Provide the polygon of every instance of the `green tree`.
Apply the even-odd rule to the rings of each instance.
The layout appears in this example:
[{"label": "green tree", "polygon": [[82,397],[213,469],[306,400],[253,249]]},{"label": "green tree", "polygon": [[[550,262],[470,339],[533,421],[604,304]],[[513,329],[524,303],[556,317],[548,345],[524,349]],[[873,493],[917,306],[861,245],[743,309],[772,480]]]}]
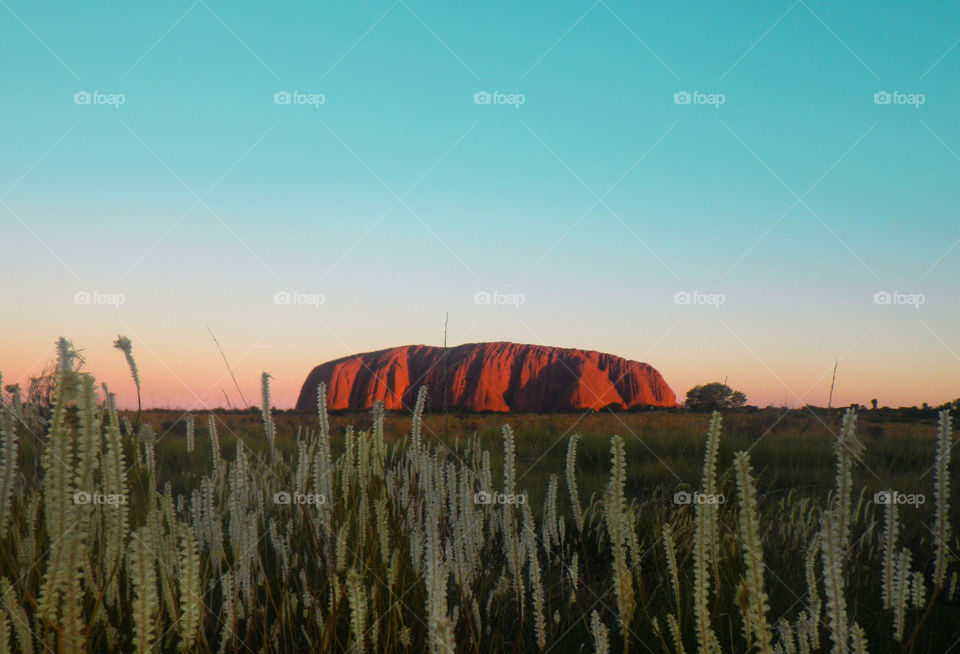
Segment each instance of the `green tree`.
[{"label": "green tree", "polygon": [[746,395],[739,391],[735,391],[725,384],[718,382],[713,382],[703,385],[698,385],[689,390],[686,395],[686,408],[694,410],[712,411],[740,407],[746,403]]}]

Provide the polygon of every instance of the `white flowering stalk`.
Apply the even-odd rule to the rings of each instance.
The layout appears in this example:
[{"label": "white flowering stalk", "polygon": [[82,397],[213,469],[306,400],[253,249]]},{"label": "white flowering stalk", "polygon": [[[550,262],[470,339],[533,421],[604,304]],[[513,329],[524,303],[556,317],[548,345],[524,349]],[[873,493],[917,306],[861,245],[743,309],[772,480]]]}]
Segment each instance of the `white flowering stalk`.
[{"label": "white flowering stalk", "polygon": [[796,654],[796,644],[794,636],[794,632],[789,621],[783,618],[778,621],[777,629],[780,639],[778,646],[779,651],[783,654]]},{"label": "white flowering stalk", "polygon": [[531,591],[534,617],[534,624],[536,641],[539,649],[543,650],[546,643],[545,596],[541,576],[540,564],[537,555],[537,546],[534,521],[529,505],[525,503],[523,507],[524,538],[526,539],[526,547],[528,555],[528,574]]},{"label": "white flowering stalk", "polygon": [[425,561],[427,597],[428,633],[431,654],[453,654],[455,650],[453,623],[448,613],[447,596],[447,584],[448,574],[438,526],[439,508],[436,502],[429,504],[427,511]]},{"label": "white flowering stalk", "polygon": [[719,645],[711,624],[709,604],[710,594],[710,570],[711,566],[709,534],[710,529],[705,510],[698,504],[695,508],[695,524],[693,554],[694,562],[694,610],[695,624],[698,646],[698,651],[707,654],[713,654],[719,652]]},{"label": "white flowering stalk", "polygon": [[576,593],[579,583],[579,560],[576,550],[571,555],[571,562],[567,569],[568,576],[571,586],[571,590],[568,605],[573,606],[576,601]]},{"label": "white flowering stalk", "polygon": [[[814,535],[805,557],[805,578],[808,590],[809,623],[813,626],[809,629],[810,641],[814,650],[818,650],[820,646],[820,639],[819,628],[822,604],[818,589],[818,579],[815,573],[815,567],[817,556],[820,552],[821,539],[819,533]],[[802,638],[798,629],[798,641]]]},{"label": "white flowering stalk", "polygon": [[[6,610],[10,617],[13,628],[20,650],[24,654],[34,654],[32,630],[25,611],[17,599],[10,581],[5,577],[0,577],[0,607]],[[9,646],[7,650],[0,648],[0,652],[6,651],[11,652],[15,651]]]},{"label": "white flowering stalk", "polygon": [[926,601],[926,589],[924,575],[918,570],[912,574],[911,591],[911,597],[914,608],[922,608]]},{"label": "white flowering stalk", "polygon": [[134,646],[138,653],[152,652],[156,633],[159,605],[155,564],[154,556],[145,542],[149,542],[151,538],[147,527],[142,527],[135,532],[128,555],[127,571],[134,587],[134,598],[132,606],[133,618],[135,627]]},{"label": "white flowering stalk", "polygon": [[329,440],[329,418],[327,408],[327,390],[325,382],[321,382],[318,386],[317,395],[318,418],[320,430],[319,434],[320,438]]},{"label": "white flowering stalk", "polygon": [[607,627],[603,624],[597,611],[595,610],[591,612],[590,630],[594,640],[594,650],[595,654],[609,654],[609,635]]},{"label": "white flowering stalk", "polygon": [[373,425],[374,439],[377,456],[381,470],[386,460],[386,447],[384,439],[385,406],[383,400],[378,400],[373,403]]},{"label": "white flowering stalk", "polygon": [[138,419],[142,410],[141,395],[141,387],[140,378],[137,365],[132,353],[132,342],[128,337],[119,335],[113,344],[115,348],[121,351],[124,355],[129,368],[137,390],[138,408]]},{"label": "white flowering stalk", "polygon": [[0,541],[6,536],[11,514],[11,500],[18,467],[18,441],[15,423],[9,407],[0,405]]},{"label": "white flowering stalk", "polygon": [[[694,560],[694,613],[698,650],[702,654],[714,654],[720,651],[719,642],[712,626],[709,606],[710,594],[710,577],[716,563],[716,556],[719,551],[719,517],[717,504],[709,502],[698,502],[695,507],[693,556]],[[719,449],[719,440],[722,418],[718,412],[714,412],[709,425],[702,479],[704,493],[716,493],[716,462]]]},{"label": "white flowering stalk", "polygon": [[214,477],[217,481],[218,486],[222,482],[224,473],[223,470],[223,461],[216,426],[216,416],[211,412],[208,416],[208,430],[210,439],[212,463],[213,463]]},{"label": "white flowering stalk", "polygon": [[187,452],[193,452],[195,444],[195,420],[193,415],[188,413],[186,417],[186,442]]},{"label": "white flowering stalk", "polygon": [[754,481],[748,452],[738,452],[735,458],[736,476],[740,502],[740,513],[739,517],[740,537],[744,547],[745,576],[743,582],[743,588],[746,594],[745,602],[741,601],[744,617],[744,629],[747,642],[756,646],[762,654],[772,654],[772,639],[766,615],[769,610],[768,598],[764,588],[763,571],[764,567],[762,545],[759,530],[759,521],[756,497],[756,486]]},{"label": "white flowering stalk", "polygon": [[852,468],[855,460],[860,460],[864,451],[864,446],[857,438],[855,433],[857,416],[855,409],[849,408],[843,418],[840,434],[834,445],[834,450],[836,458],[836,495],[835,500],[838,511],[837,516],[841,550],[837,553],[843,558],[850,543],[850,526],[852,515],[852,501],[853,489]]},{"label": "white flowering stalk", "polygon": [[516,471],[515,448],[515,439],[513,430],[507,425],[503,425],[502,432],[504,443],[504,493],[508,495],[515,494]]},{"label": "white flowering stalk", "polygon": [[549,478],[547,490],[547,497],[544,505],[543,518],[543,539],[551,559],[552,559],[555,551],[554,548],[559,548],[560,544],[560,533],[558,527],[557,494],[558,486],[558,480],[557,475],[551,474]]},{"label": "white flowering stalk", "polygon": [[102,445],[98,409],[96,399],[95,382],[92,376],[85,374],[80,374],[77,380],[77,422],[79,434],[77,453],[77,464],[74,472],[75,478],[74,484],[77,489],[91,494],[94,490],[94,473],[99,464]]},{"label": "white flowering stalk", "polygon": [[345,521],[337,533],[335,552],[336,552],[335,563],[337,569],[342,569],[345,567],[347,555],[347,539],[349,535],[349,530],[350,524]]},{"label": "white flowering stalk", "polygon": [[263,372],[261,378],[261,393],[262,399],[261,410],[264,427],[270,451],[271,461],[274,461],[276,457],[275,446],[275,430],[271,412],[271,403],[270,382],[271,376],[267,372]]},{"label": "white flowering stalk", "polygon": [[[104,529],[105,553],[102,559],[102,568],[104,575],[110,578],[107,594],[108,601],[115,605],[119,602],[119,575],[111,574],[124,559],[128,535],[129,507],[127,501],[116,505],[104,513]],[[126,465],[115,399],[111,392],[106,399],[108,419],[105,431],[106,448],[102,463],[103,471],[102,482],[104,492],[126,498],[129,493],[127,482]]]},{"label": "white flowering stalk", "polygon": [[672,613],[667,615],[668,628],[669,628],[674,644],[676,654],[685,654],[685,649],[683,643],[682,636],[676,616]]},{"label": "white flowering stalk", "polygon": [[158,498],[160,508],[151,507],[146,519],[146,525],[150,532],[149,539],[146,544],[151,554],[155,560],[160,591],[161,605],[164,610],[163,617],[173,622],[177,620],[176,609],[177,605],[175,577],[179,568],[177,534],[180,525],[174,516],[172,503],[166,495]]},{"label": "white flowering stalk", "polygon": [[[801,610],[798,615],[795,625],[795,630],[797,641],[797,654],[811,654],[811,646],[814,636],[819,630],[819,620],[815,623],[808,616],[805,611]],[[813,647],[813,651],[819,650],[819,647]]]},{"label": "white flowering stalk", "polygon": [[893,500],[885,504],[885,518],[883,538],[883,557],[882,578],[881,582],[883,609],[891,609],[895,586],[894,582],[896,565],[895,560],[899,528],[897,504]]},{"label": "white flowering stalk", "polygon": [[667,567],[672,589],[674,594],[675,606],[678,616],[680,609],[680,589],[678,569],[676,557],[676,548],[671,524],[663,524],[662,537],[667,563]]},{"label": "white flowering stalk", "polygon": [[220,581],[222,596],[221,612],[223,616],[220,637],[220,653],[223,654],[236,637],[237,607],[237,594],[233,576],[228,569],[222,576]]},{"label": "white flowering stalk", "polygon": [[580,503],[576,478],[576,462],[577,446],[579,438],[579,434],[573,434],[568,441],[568,446],[566,458],[566,477],[568,490],[570,495],[574,520],[579,534],[583,529],[583,515]]},{"label": "white flowering stalk", "polygon": [[356,474],[354,470],[356,462],[355,443],[355,438],[354,431],[352,426],[347,426],[344,436],[344,444],[345,450],[343,455],[338,462],[338,471],[340,478],[340,499],[346,503],[349,499],[352,480]]},{"label": "white flowering stalk", "polygon": [[310,469],[313,463],[313,456],[308,443],[300,438],[299,427],[296,440],[297,450],[297,464],[294,475],[294,487],[296,492],[301,494],[306,493],[308,480],[310,475]]},{"label": "white flowering stalk", "polygon": [[356,546],[359,552],[364,551],[367,538],[367,528],[369,512],[369,504],[367,488],[365,484],[361,486],[361,496],[359,504],[357,508],[357,532],[359,536],[359,541]]},{"label": "white flowering stalk", "polygon": [[[505,504],[500,510],[503,544],[516,595],[522,616],[523,612],[524,586],[522,581],[521,572],[523,560],[522,548],[518,536],[513,504]],[[504,494],[515,494],[516,469],[515,464],[515,447],[514,434],[509,425],[504,425],[502,429],[504,444]],[[488,504],[488,509],[495,512],[495,507]]]},{"label": "white flowering stalk", "polygon": [[178,579],[180,598],[180,650],[189,650],[195,643],[199,634],[201,622],[203,602],[203,595],[200,576],[200,559],[197,549],[197,544],[192,531],[187,525],[181,524],[179,530],[180,545],[179,556]]},{"label": "white flowering stalk", "polygon": [[321,382],[318,386],[317,404],[318,408],[319,431],[313,470],[313,476],[314,492],[322,493],[326,500],[320,508],[320,523],[327,545],[325,556],[327,567],[334,563],[334,553],[331,545],[334,537],[334,530],[332,524],[333,480],[334,469],[332,463],[330,443],[329,417],[327,411],[326,384]]},{"label": "white flowering stalk", "polygon": [[907,547],[900,550],[897,560],[895,583],[895,591],[892,600],[894,615],[894,637],[897,642],[902,642],[904,631],[906,613],[910,599],[911,573],[911,552]]},{"label": "white flowering stalk", "polygon": [[157,490],[156,485],[157,480],[156,471],[156,447],[157,435],[148,424],[141,424],[137,434],[139,441],[143,447],[143,454],[144,464],[148,473],[148,481],[150,493],[150,497],[154,496]]},{"label": "white flowering stalk", "polygon": [[947,544],[951,531],[949,520],[949,469],[952,440],[952,420],[948,410],[939,412],[937,457],[935,468],[935,495],[936,513],[934,531],[936,541],[934,573],[933,580],[935,588],[942,588],[945,579],[948,562],[948,548]]},{"label": "white flowering stalk", "polygon": [[219,570],[225,555],[223,540],[223,530],[221,520],[221,513],[215,505],[215,498],[214,481],[209,477],[204,477],[201,481],[201,512],[202,516],[201,523],[203,527],[202,531],[205,539],[209,546],[209,551],[214,570]]},{"label": "white flowering stalk", "polygon": [[851,627],[851,649],[853,654],[868,654],[867,645],[867,641],[864,630],[855,621]]},{"label": "white flowering stalk", "polygon": [[626,466],[623,440],[618,436],[614,436],[611,443],[611,478],[605,494],[604,507],[604,515],[613,553],[612,568],[614,589],[617,597],[618,615],[624,642],[629,642],[629,626],[632,620],[636,604],[635,600],[632,575],[628,563],[627,553],[628,543],[628,530],[634,530],[632,515],[625,500]]},{"label": "white flowering stalk", "polygon": [[[77,505],[73,503],[74,484],[75,439],[65,423],[66,406],[75,395],[77,374],[72,368],[71,350],[63,345],[66,340],[60,339],[61,348],[53,412],[51,417],[48,441],[42,457],[42,466],[45,472],[44,479],[43,501],[46,531],[50,546],[46,570],[40,590],[37,611],[39,619],[54,623],[59,618],[63,624],[64,639],[71,646],[80,648],[77,642],[81,629],[80,616],[75,613],[80,607],[79,556],[83,547],[83,535],[77,527],[81,519]],[[72,612],[69,620],[60,610]]]},{"label": "white flowering stalk", "polygon": [[355,652],[366,652],[367,597],[362,582],[362,578],[355,568],[351,568],[347,578],[347,596],[350,607],[350,616],[352,639],[350,651]]},{"label": "white flowering stalk", "polygon": [[843,543],[841,531],[839,511],[835,508],[824,512],[821,519],[821,545],[824,573],[823,577],[826,590],[826,616],[833,643],[832,654],[845,654],[848,650],[848,626],[845,597],[843,565]]},{"label": "white flowering stalk", "polygon": [[426,386],[423,386],[419,389],[412,420],[411,441],[412,439],[412,454],[419,459],[421,444],[422,417],[426,406],[427,392]]},{"label": "white flowering stalk", "polygon": [[[717,494],[717,465],[722,424],[722,415],[718,412],[714,412],[709,423],[702,477],[703,493],[709,496]],[[716,568],[719,561],[720,551],[719,540],[720,536],[719,515],[719,504],[714,502],[706,502],[705,521],[708,528],[708,539],[710,550],[710,558],[714,571],[715,578],[719,579]]]},{"label": "white flowering stalk", "polygon": [[[71,372],[79,369],[79,364],[83,364],[83,359],[76,350],[72,342],[61,336],[56,343],[57,355],[57,372]],[[20,392],[18,387],[17,392]]]}]

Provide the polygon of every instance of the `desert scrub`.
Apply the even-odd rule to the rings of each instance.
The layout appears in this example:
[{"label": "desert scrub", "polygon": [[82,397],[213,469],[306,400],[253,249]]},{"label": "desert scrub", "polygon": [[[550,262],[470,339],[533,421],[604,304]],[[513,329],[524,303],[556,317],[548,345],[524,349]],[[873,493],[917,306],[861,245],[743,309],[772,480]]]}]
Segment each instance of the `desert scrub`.
[{"label": "desert scrub", "polygon": [[[326,415],[326,388],[320,387],[316,414],[292,418],[269,406],[269,377],[262,377],[262,407],[246,416],[210,412],[205,422],[157,439],[146,416],[136,427],[119,414],[112,393],[97,386],[69,341],[60,341],[53,403],[43,434],[24,439],[25,400],[11,398],[0,406],[0,647],[11,652],[260,652],[531,651],[787,653],[891,651],[942,654],[960,637],[955,599],[956,501],[949,482],[952,421],[947,413],[917,441],[876,444],[895,459],[878,458],[860,444],[852,411],[839,424],[840,439],[793,439],[756,445],[735,428],[721,438],[721,416],[630,416],[617,425],[642,418],[655,431],[619,439],[595,431],[611,417],[592,418],[581,435],[558,439],[545,431],[548,421],[536,419],[530,432],[499,425],[455,438],[438,437],[435,426],[477,425],[504,418],[431,416],[422,391],[398,438],[399,417],[377,407],[348,430],[344,417]],[[868,498],[896,484],[872,481],[868,466],[934,498],[920,509],[874,505]],[[696,497],[728,494],[725,502],[674,503],[674,493],[695,486]],[[785,492],[783,482],[806,476],[809,482]],[[134,362],[128,361],[136,387],[141,382]],[[132,342],[118,348],[132,361]]]}]

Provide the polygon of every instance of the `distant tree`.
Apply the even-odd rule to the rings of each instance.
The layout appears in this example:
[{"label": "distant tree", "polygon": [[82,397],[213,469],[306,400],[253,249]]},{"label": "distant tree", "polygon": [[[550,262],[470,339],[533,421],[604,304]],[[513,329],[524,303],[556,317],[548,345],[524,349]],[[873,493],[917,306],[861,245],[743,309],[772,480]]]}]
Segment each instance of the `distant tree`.
[{"label": "distant tree", "polygon": [[876,399],[871,399],[871,403],[873,411],[874,410],[876,410],[878,405],[878,400]]},{"label": "distant tree", "polygon": [[960,397],[951,402],[947,402],[937,407],[940,410],[960,410]]},{"label": "distant tree", "polygon": [[725,384],[718,382],[713,382],[703,385],[698,385],[689,390],[686,395],[686,408],[693,410],[711,411],[724,409],[742,407],[746,402],[746,395],[739,391],[735,391]]}]

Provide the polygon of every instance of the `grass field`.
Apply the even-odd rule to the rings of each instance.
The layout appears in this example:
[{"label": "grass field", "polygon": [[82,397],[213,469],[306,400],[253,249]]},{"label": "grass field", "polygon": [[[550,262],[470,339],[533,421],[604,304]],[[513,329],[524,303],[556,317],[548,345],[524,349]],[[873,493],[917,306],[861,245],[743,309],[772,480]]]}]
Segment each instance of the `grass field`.
[{"label": "grass field", "polygon": [[756,411],[711,416],[677,411],[539,415],[348,414],[219,412],[194,416],[173,412],[117,413],[89,375],[76,370],[67,349],[62,357],[53,411],[42,417],[8,396],[0,406],[3,437],[0,462],[0,652],[163,651],[210,652],[392,651],[471,652],[950,652],[960,638],[960,597],[956,595],[958,499],[949,479],[953,436],[948,412],[908,423],[882,420],[873,412]]}]

